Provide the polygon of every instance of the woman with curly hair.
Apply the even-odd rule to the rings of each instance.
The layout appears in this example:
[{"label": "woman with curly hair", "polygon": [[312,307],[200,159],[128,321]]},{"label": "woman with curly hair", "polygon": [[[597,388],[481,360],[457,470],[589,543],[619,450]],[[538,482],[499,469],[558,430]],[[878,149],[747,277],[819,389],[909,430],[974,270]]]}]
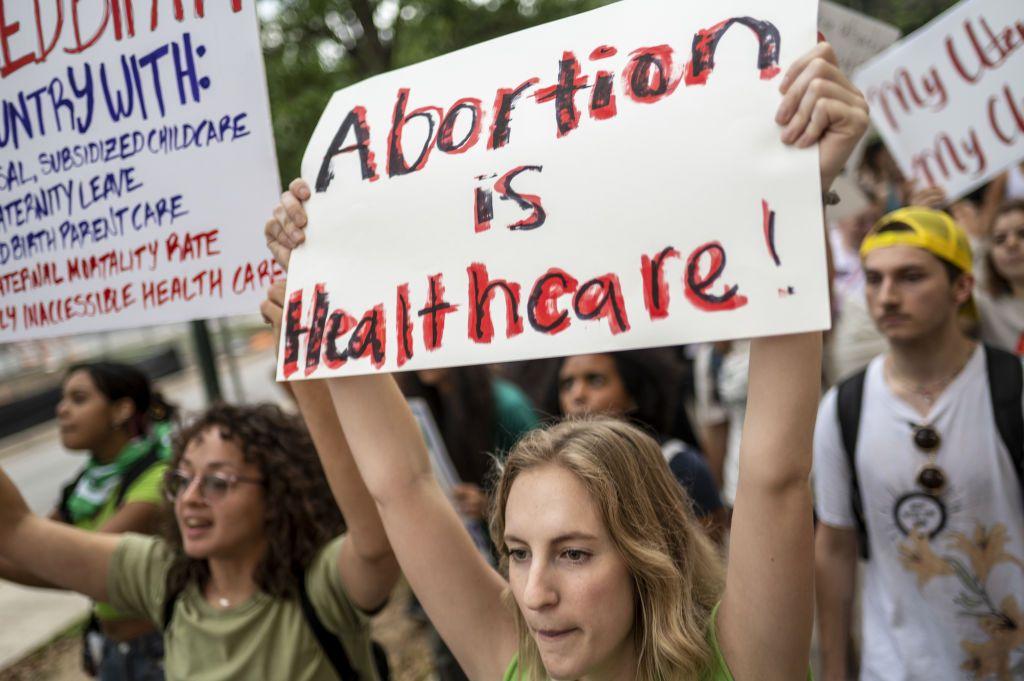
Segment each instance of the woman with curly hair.
[{"label": "woman with curly hair", "polygon": [[[726,570],[722,570],[709,539],[700,529],[656,442],[633,426],[617,420],[571,421],[525,436],[508,456],[492,508],[492,535],[503,556],[500,573],[490,567],[476,549],[435,478],[416,423],[391,376],[373,375],[333,379],[328,383],[339,418],[362,476],[375,500],[402,569],[425,610],[471,680],[694,681],[791,681],[807,676],[813,612],[813,528],[809,480],[813,426],[820,394],[822,339],[820,332],[752,340],[748,407],[741,450],[741,470]],[[837,69],[831,47],[821,44],[795,62],[782,80],[782,100],[775,120],[784,127],[781,140],[804,148],[819,143],[822,187],[829,188],[867,126],[867,107],[862,96]],[[302,237],[309,186],[296,180],[264,228],[268,245],[283,267]],[[266,318],[280,318],[284,290],[278,285],[262,307]]]},{"label": "woman with curly hair", "polygon": [[[90,533],[32,515],[10,480],[0,470],[0,556],[53,584],[82,593],[154,623],[163,630],[167,679],[377,679],[366,614],[382,606],[397,576],[397,568],[372,501],[355,470],[323,384],[296,385],[295,393],[310,429],[275,406],[214,406],[180,433],[164,486],[170,503],[164,538]],[[317,458],[316,446],[323,450],[330,465],[334,493],[348,521],[347,533]]]}]

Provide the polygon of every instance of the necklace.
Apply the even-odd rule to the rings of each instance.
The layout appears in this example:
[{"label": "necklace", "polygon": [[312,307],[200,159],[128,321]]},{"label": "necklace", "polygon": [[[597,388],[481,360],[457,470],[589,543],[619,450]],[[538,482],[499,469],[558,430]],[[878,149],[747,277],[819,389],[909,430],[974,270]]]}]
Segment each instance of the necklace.
[{"label": "necklace", "polygon": [[932,381],[921,383],[910,382],[897,376],[892,367],[891,356],[884,366],[886,378],[898,388],[922,398],[929,407],[933,406],[938,397],[942,392],[960,373],[966,365],[974,351],[973,346],[964,360],[958,364],[954,370],[941,378]]},{"label": "necklace", "polygon": [[211,583],[208,588],[208,595],[219,608],[225,609],[230,607],[231,603],[230,599],[218,593],[220,589],[216,589]]}]

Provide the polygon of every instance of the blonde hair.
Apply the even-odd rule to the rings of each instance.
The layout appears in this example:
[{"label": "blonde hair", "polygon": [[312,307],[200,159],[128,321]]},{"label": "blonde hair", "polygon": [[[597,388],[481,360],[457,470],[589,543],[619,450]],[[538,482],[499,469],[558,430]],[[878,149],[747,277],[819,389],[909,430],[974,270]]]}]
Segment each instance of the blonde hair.
[{"label": "blonde hair", "polygon": [[[720,598],[724,580],[722,558],[693,513],[689,497],[671,473],[655,440],[636,427],[610,417],[567,420],[548,428],[529,433],[512,450],[505,463],[494,495],[491,519],[491,537],[502,553],[501,568],[507,576],[508,558],[504,545],[505,509],[512,486],[519,473],[540,465],[558,465],[573,473],[588,490],[621,557],[632,575],[635,593],[636,617],[632,631],[639,658],[636,678],[641,681],[700,677],[713,662],[708,636],[712,610]],[[529,681],[547,679],[539,651],[508,588],[505,593],[506,604],[513,609],[517,623],[520,678]]]}]

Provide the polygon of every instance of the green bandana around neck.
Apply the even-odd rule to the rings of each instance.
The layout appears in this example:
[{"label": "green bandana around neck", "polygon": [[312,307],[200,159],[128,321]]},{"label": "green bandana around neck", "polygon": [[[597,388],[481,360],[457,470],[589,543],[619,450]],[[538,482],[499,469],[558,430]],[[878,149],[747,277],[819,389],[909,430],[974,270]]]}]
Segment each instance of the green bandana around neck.
[{"label": "green bandana around neck", "polygon": [[118,490],[122,479],[129,468],[154,448],[158,448],[160,460],[169,459],[170,425],[162,422],[153,425],[148,436],[135,438],[125,445],[114,461],[106,464],[101,464],[91,457],[66,501],[65,508],[73,525],[94,517],[114,496]]}]

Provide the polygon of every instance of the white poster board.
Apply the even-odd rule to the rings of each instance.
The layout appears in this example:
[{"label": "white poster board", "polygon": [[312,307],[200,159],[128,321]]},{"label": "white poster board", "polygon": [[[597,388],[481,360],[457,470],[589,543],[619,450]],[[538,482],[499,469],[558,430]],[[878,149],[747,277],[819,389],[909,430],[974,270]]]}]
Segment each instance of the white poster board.
[{"label": "white poster board", "polygon": [[863,90],[871,108],[871,117],[905,176],[916,181],[919,186],[942,186],[950,200],[965,195],[1024,156],[1024,7],[1024,2],[1001,0],[964,0],[918,31],[861,67],[855,75],[855,83]]},{"label": "white poster board", "polygon": [[812,0],[767,5],[754,0],[698,4],[664,0],[628,0],[373,78],[334,94],[311,139],[301,172],[312,188],[306,244],[292,253],[279,377],[317,377],[491,362],[821,329],[829,324],[817,150],[786,148],[775,121],[782,70],[816,43],[817,4]]},{"label": "white poster board", "polygon": [[897,27],[828,0],[822,0],[819,11],[819,30],[835,50],[840,68],[848,77],[862,64],[894,43],[900,38],[901,32]]},{"label": "white poster board", "polygon": [[39,2],[0,0],[0,342],[73,334],[255,312],[267,284],[280,273],[270,261],[258,235],[279,190],[254,0],[166,2]]}]

